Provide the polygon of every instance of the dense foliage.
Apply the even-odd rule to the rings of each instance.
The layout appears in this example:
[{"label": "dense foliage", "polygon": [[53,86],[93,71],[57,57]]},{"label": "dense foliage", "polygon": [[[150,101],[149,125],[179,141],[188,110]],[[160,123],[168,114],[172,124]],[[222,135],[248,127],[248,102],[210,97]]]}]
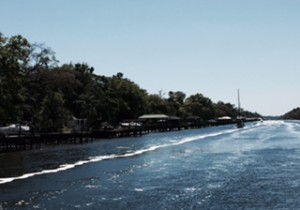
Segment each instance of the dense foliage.
[{"label": "dense foliage", "polygon": [[[163,97],[162,94],[148,94],[146,90],[142,89],[134,82],[124,77],[122,73],[118,73],[111,77],[96,75],[93,68],[84,63],[59,65],[54,53],[51,49],[40,44],[30,44],[28,40],[20,35],[9,37],[4,37],[0,32],[0,123],[5,124],[15,122],[34,122],[40,131],[60,131],[72,117],[87,119],[89,128],[95,127],[102,122],[107,122],[114,125],[125,119],[134,119],[141,115],[151,113],[160,114],[165,114],[184,118],[190,116],[198,116],[205,120],[207,120],[226,115],[235,119],[237,111],[233,104],[220,102],[215,104],[208,98],[199,93],[186,97],[186,94],[180,91],[170,91],[167,97]],[[247,117],[257,116],[257,114],[248,112],[243,112]]]},{"label": "dense foliage", "polygon": [[300,107],[296,108],[288,112],[281,117],[284,119],[289,119],[296,120],[300,120],[300,108],[298,108]]}]

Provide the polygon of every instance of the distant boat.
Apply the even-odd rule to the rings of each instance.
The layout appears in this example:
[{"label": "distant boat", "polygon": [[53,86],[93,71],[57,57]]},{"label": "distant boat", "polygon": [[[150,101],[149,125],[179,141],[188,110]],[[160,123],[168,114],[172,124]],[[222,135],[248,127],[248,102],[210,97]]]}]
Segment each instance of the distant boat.
[{"label": "distant boat", "polygon": [[236,120],[237,124],[237,128],[243,128],[245,125],[243,120],[242,119],[238,119]]},{"label": "distant boat", "polygon": [[243,128],[245,125],[243,119],[241,115],[240,101],[240,97],[239,90],[238,88],[238,110],[237,119],[236,117],[237,128]]}]

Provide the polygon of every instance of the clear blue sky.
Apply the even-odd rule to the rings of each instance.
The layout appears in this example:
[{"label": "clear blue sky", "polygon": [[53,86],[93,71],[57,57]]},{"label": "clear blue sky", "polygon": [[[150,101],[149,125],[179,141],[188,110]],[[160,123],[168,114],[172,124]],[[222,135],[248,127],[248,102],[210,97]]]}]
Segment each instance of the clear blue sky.
[{"label": "clear blue sky", "polygon": [[31,42],[43,43],[52,48],[61,64],[73,62],[84,62],[95,68],[97,74],[110,76],[120,72],[150,93],[157,93],[161,90],[167,94],[170,91],[181,91],[189,95],[197,93],[201,93],[216,102],[220,100],[226,102],[237,104],[237,88],[241,93],[241,104],[244,109],[258,112],[264,115],[281,115],[300,105],[300,1],[295,0],[145,0],[20,0],[0,0],[0,31],[8,37],[19,33]]}]

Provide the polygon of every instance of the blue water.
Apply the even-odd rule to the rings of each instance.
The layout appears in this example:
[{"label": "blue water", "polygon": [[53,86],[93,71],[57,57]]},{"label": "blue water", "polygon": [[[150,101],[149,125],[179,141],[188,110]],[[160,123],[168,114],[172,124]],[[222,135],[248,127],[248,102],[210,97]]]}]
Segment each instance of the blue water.
[{"label": "blue water", "polygon": [[103,140],[81,145],[67,145],[48,147],[41,150],[14,153],[0,154],[0,210],[7,209],[179,209],[300,209],[300,122],[274,121],[267,121],[260,123],[249,123],[242,129],[237,129],[233,126],[226,126],[161,133],[152,133],[141,137]]}]

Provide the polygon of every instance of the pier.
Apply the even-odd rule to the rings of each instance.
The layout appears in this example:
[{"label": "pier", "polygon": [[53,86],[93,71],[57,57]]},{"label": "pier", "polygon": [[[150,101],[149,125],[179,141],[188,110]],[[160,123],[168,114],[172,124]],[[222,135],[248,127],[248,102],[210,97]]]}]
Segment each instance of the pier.
[{"label": "pier", "polygon": [[[144,135],[149,133],[156,132],[161,132],[178,131],[182,129],[187,129],[200,128],[208,126],[214,126],[230,124],[234,124],[236,122],[232,120],[226,121],[219,120],[219,121],[208,122],[207,124],[182,124],[178,121],[172,121],[172,123],[156,123],[150,124],[140,127],[129,127],[114,129],[104,129],[96,131],[89,132],[71,133],[43,133],[36,135],[25,134],[7,135],[0,135],[0,152],[11,152],[38,149],[42,148],[44,146],[50,145],[73,144],[81,144],[85,143],[92,142],[96,139],[107,139],[127,137],[135,137]],[[255,119],[247,121],[257,121]]]},{"label": "pier", "polygon": [[140,136],[144,134],[143,130],[139,129],[119,129],[121,130],[115,129],[117,130],[106,130],[90,132],[80,133],[51,133],[35,135],[31,135],[27,134],[23,135],[16,135],[0,136],[0,152],[12,152],[29,150],[38,149],[42,148],[42,146],[52,145],[71,144],[81,144],[85,143],[92,142],[96,139],[107,139],[125,137],[131,137]]},{"label": "pier", "polygon": [[80,144],[88,142],[92,142],[94,138],[92,137],[90,133],[53,133],[49,134],[42,134],[33,136],[29,135],[19,135],[1,136],[0,139],[0,152],[5,152],[22,151],[27,150],[38,149],[42,147],[42,145],[47,145],[70,144]]}]

